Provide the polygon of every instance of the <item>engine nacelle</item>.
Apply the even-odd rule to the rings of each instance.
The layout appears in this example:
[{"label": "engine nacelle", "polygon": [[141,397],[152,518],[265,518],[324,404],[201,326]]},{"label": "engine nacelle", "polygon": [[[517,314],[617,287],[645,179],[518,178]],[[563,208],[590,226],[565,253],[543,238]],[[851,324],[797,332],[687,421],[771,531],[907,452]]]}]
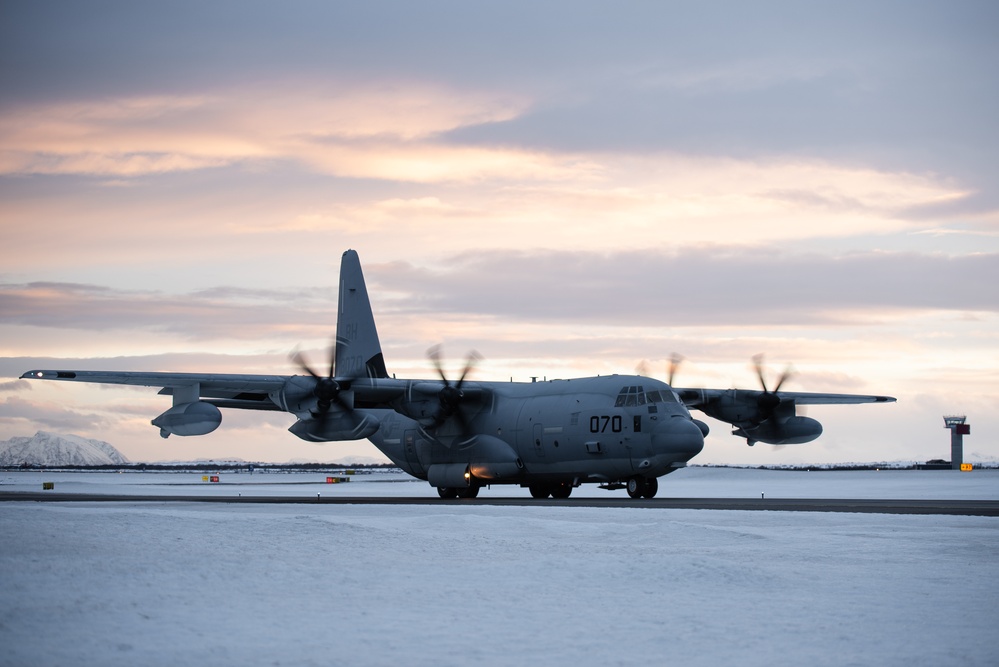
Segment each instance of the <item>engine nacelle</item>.
[{"label": "engine nacelle", "polygon": [[428,469],[428,482],[433,486],[447,488],[461,488],[468,487],[471,481],[471,477],[468,464],[462,463],[451,463],[449,464],[439,464],[431,465]]},{"label": "engine nacelle", "polygon": [[299,420],[288,429],[291,433],[304,440],[312,442],[344,441],[365,439],[371,436],[379,429],[380,425],[378,421],[369,415],[356,411],[351,412],[331,413],[322,418]]},{"label": "engine nacelle", "polygon": [[494,436],[480,434],[475,437],[469,446],[460,446],[461,455],[467,455],[470,461],[469,468],[471,475],[477,479],[490,481],[504,479],[510,479],[518,477],[524,471],[524,464],[510,445],[501,439]]},{"label": "engine nacelle", "polygon": [[204,435],[217,429],[223,419],[220,410],[214,405],[200,401],[195,401],[174,406],[151,421],[152,425],[159,427],[161,437],[166,438],[172,434],[180,436],[189,436]]},{"label": "engine nacelle", "polygon": [[808,417],[794,416],[779,422],[765,422],[756,427],[735,429],[732,434],[747,438],[751,445],[757,441],[775,445],[801,444],[809,442],[819,437],[822,432],[822,425],[816,420]]}]

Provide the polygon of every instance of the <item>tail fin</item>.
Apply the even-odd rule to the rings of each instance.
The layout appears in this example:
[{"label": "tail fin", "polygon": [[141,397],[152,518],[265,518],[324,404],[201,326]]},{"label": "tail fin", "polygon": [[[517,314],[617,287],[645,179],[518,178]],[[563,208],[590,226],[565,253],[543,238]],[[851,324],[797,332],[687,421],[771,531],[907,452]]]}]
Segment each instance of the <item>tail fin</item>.
[{"label": "tail fin", "polygon": [[365,377],[384,378],[388,376],[358,255],[355,250],[347,250],[342,256],[340,274],[336,355],[336,375],[342,377]]}]

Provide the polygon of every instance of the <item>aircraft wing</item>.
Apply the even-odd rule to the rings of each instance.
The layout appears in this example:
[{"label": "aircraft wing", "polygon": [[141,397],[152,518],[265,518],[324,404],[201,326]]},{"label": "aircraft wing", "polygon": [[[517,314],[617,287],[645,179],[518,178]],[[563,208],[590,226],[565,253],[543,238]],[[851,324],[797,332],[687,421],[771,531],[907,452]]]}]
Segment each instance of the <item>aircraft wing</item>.
[{"label": "aircraft wing", "polygon": [[271,392],[280,391],[291,376],[267,375],[193,373],[50,370],[33,370],[23,374],[21,378],[138,386],[161,387],[160,394],[173,395],[175,391],[187,391],[198,394],[191,399],[203,398],[220,407],[266,410],[281,410],[270,397]]},{"label": "aircraft wing", "polygon": [[777,392],[778,397],[784,400],[793,400],[797,405],[812,404],[850,404],[895,402],[897,398],[889,396],[821,393],[801,392]]},{"label": "aircraft wing", "polygon": [[750,445],[761,442],[778,445],[803,443],[812,441],[822,433],[822,425],[814,419],[796,414],[796,407],[800,405],[882,403],[895,402],[895,397],[872,395],[769,391],[745,389],[673,389],[689,409],[698,410],[711,417],[730,424],[734,427],[733,435],[746,438]]},{"label": "aircraft wing", "polygon": [[[896,398],[891,396],[825,393],[801,392],[781,392],[775,394],[783,402],[792,402],[798,405],[879,403],[895,402]],[[698,408],[728,396],[732,396],[734,391],[740,398],[752,400],[767,393],[760,390],[732,389],[723,390],[719,389],[693,389],[673,388],[687,407],[692,408]]]}]

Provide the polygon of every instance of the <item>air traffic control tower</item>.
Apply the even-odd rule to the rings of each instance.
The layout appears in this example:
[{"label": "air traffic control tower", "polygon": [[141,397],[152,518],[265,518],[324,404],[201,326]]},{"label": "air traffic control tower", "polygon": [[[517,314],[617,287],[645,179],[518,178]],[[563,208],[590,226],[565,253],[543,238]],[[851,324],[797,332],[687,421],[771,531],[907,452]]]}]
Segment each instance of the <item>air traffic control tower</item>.
[{"label": "air traffic control tower", "polygon": [[944,415],[945,427],[951,430],[951,468],[959,471],[963,462],[963,436],[970,433],[970,425],[966,423],[967,416],[948,416]]}]

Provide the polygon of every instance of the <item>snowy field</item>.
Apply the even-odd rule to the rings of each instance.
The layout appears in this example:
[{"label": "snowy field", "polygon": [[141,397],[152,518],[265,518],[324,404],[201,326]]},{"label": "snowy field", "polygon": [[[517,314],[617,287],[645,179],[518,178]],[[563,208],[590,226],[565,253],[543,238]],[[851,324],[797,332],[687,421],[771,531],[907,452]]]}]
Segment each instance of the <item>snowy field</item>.
[{"label": "snowy field", "polygon": [[[421,506],[200,504],[195,502],[71,503],[0,502],[0,665],[633,665],[999,665],[999,519],[982,517],[645,509],[562,507],[489,507],[451,502]],[[793,472],[692,468],[663,479],[659,495],[684,497],[789,497],[999,499],[999,472]],[[396,474],[359,475],[349,484],[325,485],[325,475],[223,475],[221,484],[201,483],[200,474],[28,473],[0,473],[0,490],[40,490],[42,481],[55,481],[57,491],[130,494],[275,494],[433,495],[431,487]],[[526,490],[502,487],[483,491],[482,496],[527,496]],[[608,495],[592,486],[579,495]]]}]

